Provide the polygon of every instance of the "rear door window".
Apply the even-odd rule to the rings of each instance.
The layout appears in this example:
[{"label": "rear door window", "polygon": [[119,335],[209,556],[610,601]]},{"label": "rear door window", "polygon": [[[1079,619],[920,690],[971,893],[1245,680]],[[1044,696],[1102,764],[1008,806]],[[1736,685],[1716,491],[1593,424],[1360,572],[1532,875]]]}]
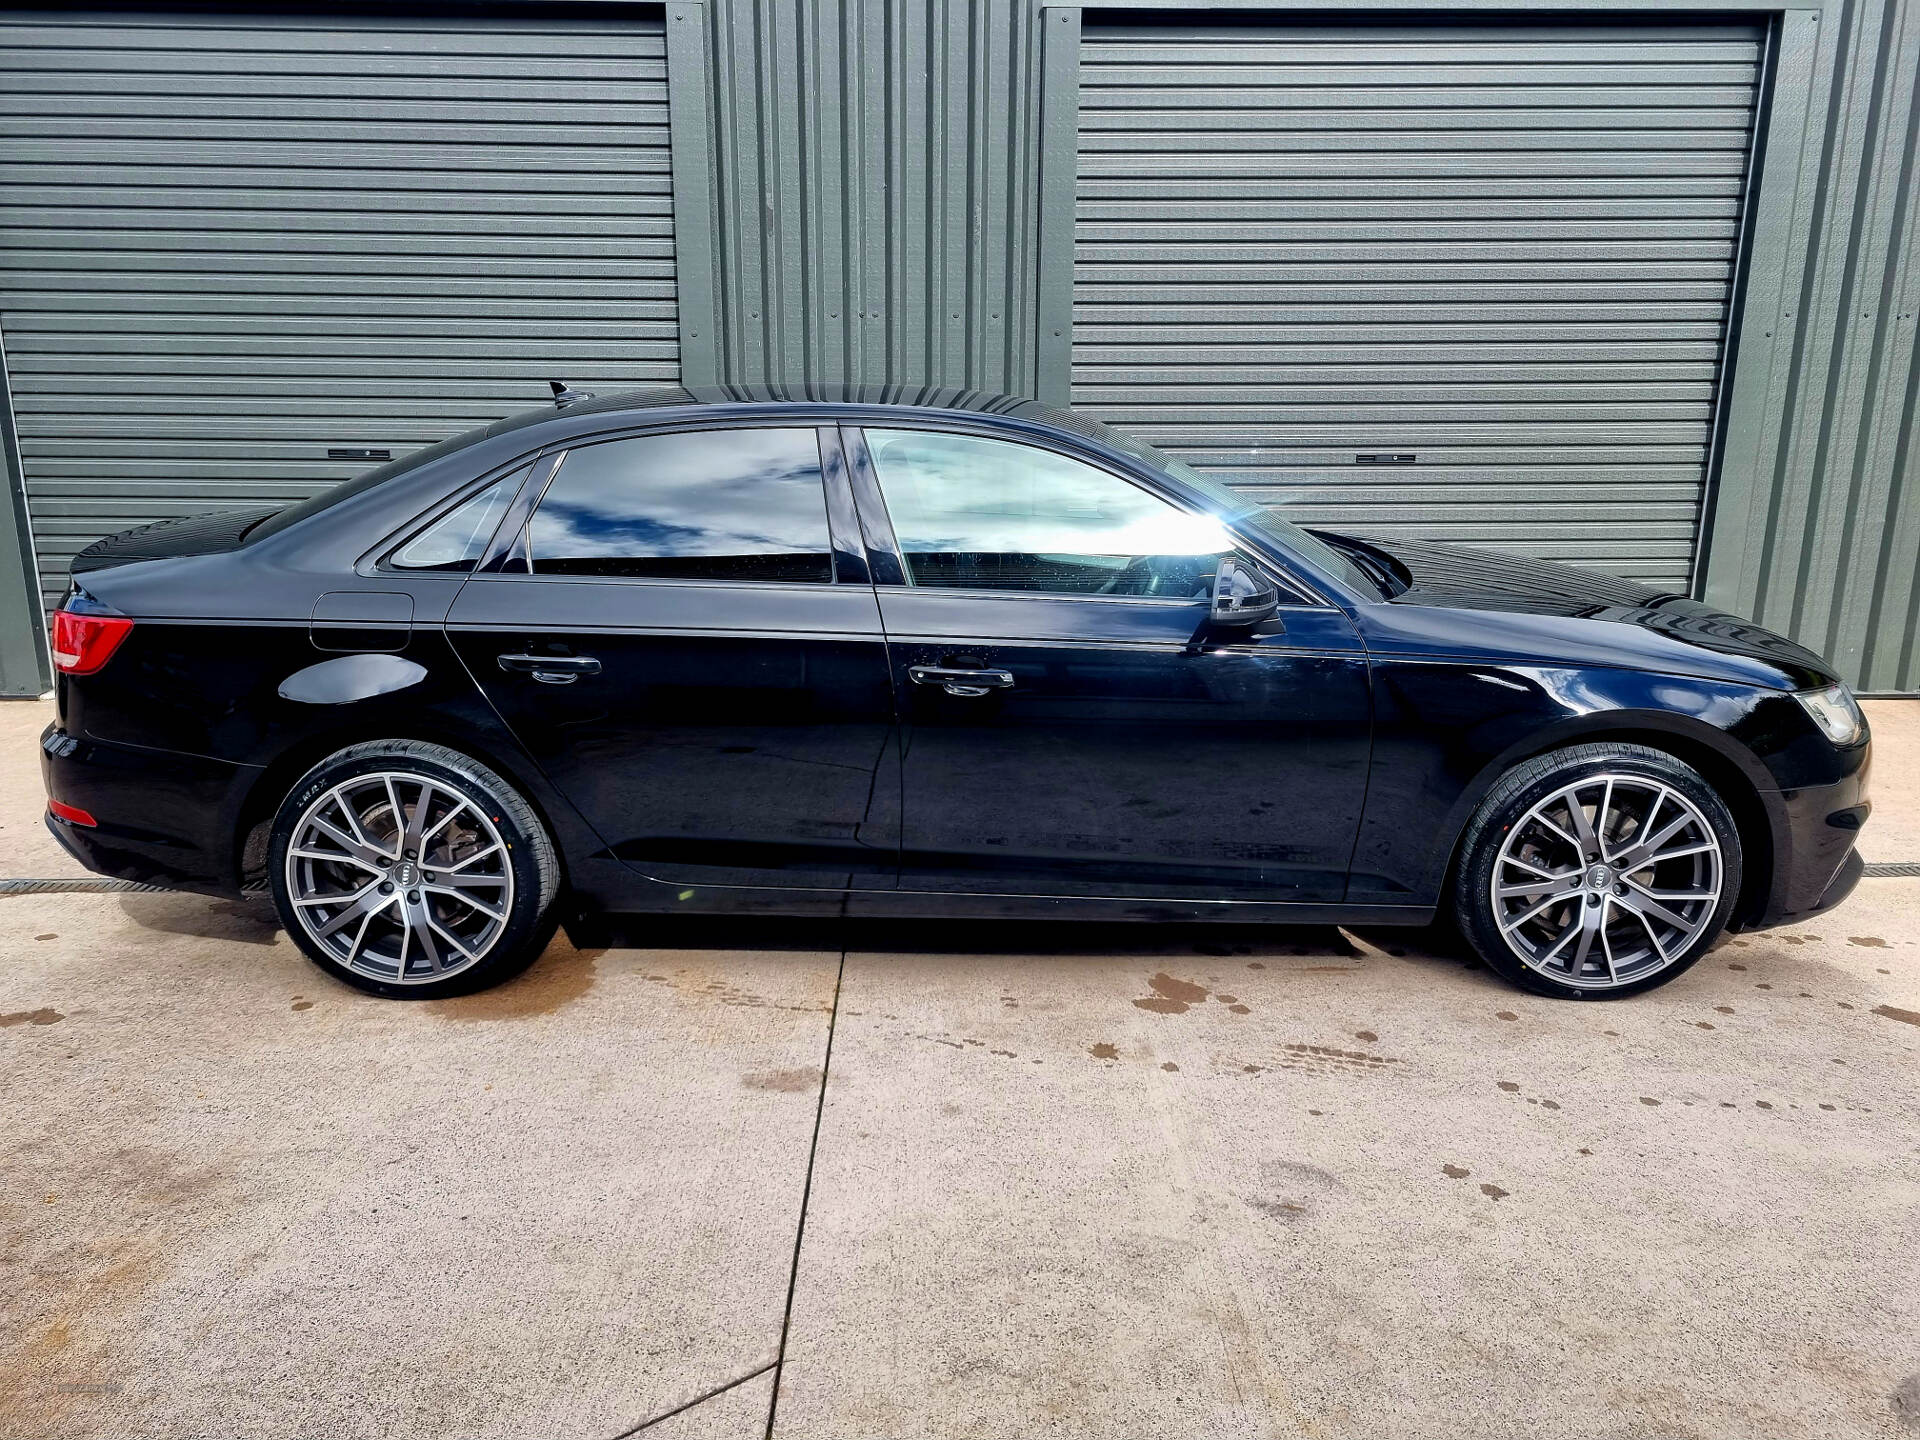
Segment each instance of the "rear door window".
[{"label": "rear door window", "polygon": [[743,428],[659,434],[584,446],[567,453],[528,523],[528,560],[535,575],[724,581],[830,583],[834,575],[817,434],[810,428]]}]

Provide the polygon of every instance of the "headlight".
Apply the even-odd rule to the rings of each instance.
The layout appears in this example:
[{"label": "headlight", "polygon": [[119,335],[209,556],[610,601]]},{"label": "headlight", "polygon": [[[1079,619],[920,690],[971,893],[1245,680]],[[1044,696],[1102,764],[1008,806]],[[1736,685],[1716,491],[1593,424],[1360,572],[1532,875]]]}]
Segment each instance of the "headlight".
[{"label": "headlight", "polygon": [[1849,688],[1844,684],[1837,684],[1818,691],[1796,692],[1795,696],[1828,739],[1839,747],[1855,744],[1865,732],[1865,720]]}]

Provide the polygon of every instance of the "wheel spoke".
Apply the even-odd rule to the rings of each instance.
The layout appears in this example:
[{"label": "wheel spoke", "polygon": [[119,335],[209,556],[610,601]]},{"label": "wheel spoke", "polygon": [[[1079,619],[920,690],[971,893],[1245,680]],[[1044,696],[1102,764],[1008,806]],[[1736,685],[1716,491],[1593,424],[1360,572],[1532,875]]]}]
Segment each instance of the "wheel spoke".
[{"label": "wheel spoke", "polygon": [[1497,892],[1500,899],[1526,899],[1549,895],[1562,895],[1571,893],[1579,888],[1580,871],[1562,873],[1534,881],[1500,886]]},{"label": "wheel spoke", "polygon": [[[433,928],[428,918],[423,913],[417,917],[409,914],[409,932],[417,932],[422,952],[431,970],[437,971],[441,966],[439,951],[432,937]],[[407,905],[406,910],[410,912],[416,907]],[[416,917],[420,923],[414,924]]]},{"label": "wheel spoke", "polygon": [[1576,953],[1570,963],[1570,973],[1577,977],[1583,970],[1596,935],[1604,926],[1605,905],[1583,905],[1579,923],[1580,938]]},{"label": "wheel spoke", "polygon": [[1656,954],[1663,963],[1670,959],[1648,916],[1643,912],[1631,907],[1625,907],[1633,914],[1637,916],[1651,943]]},{"label": "wheel spoke", "polygon": [[1660,847],[1695,822],[1693,816],[1683,813],[1644,844],[1637,844],[1621,856],[1619,862],[1624,868],[1638,869],[1658,859],[1670,857],[1659,854]]},{"label": "wheel spoke", "polygon": [[1586,853],[1578,837],[1543,813],[1536,813],[1533,818],[1541,825],[1559,836],[1565,843],[1574,848],[1577,853],[1576,858],[1584,864]]},{"label": "wheel spoke", "polygon": [[1501,863],[1519,868],[1537,876],[1548,879],[1556,879],[1579,873],[1578,867],[1569,871],[1550,871],[1517,855],[1510,854],[1502,857]]},{"label": "wheel spoke", "polygon": [[329,938],[355,919],[363,916],[370,917],[389,903],[389,897],[381,897],[376,894],[377,885],[371,884],[362,889],[349,904],[343,906],[339,913],[331,917],[314,932],[321,940]]},{"label": "wheel spoke", "polygon": [[1645,919],[1651,917],[1671,926],[1685,935],[1693,929],[1693,923],[1653,898],[1650,893],[1634,882],[1628,880],[1629,894],[1617,897],[1617,903]]},{"label": "wheel spoke", "polygon": [[1567,798],[1567,810],[1575,832],[1576,842],[1580,848],[1580,858],[1583,863],[1598,859],[1602,851],[1593,823],[1589,820],[1577,789]]},{"label": "wheel spoke", "polygon": [[427,845],[437,836],[460,814],[471,808],[464,797],[455,796],[456,803],[427,831],[421,836],[419,853],[424,860]]},{"label": "wheel spoke", "polygon": [[296,858],[322,863],[337,863],[350,865],[377,874],[382,873],[380,867],[357,856],[333,851],[325,851],[308,848],[295,848],[290,851],[291,855]]},{"label": "wheel spoke", "polygon": [[425,928],[437,934],[455,951],[463,958],[470,961],[474,958],[473,952],[453,934],[443,927],[428,913],[424,915]]},{"label": "wheel spoke", "polygon": [[501,850],[501,846],[496,843],[482,849],[460,861],[454,865],[438,872],[444,876],[452,876],[458,874],[479,860]]},{"label": "wheel spoke", "polygon": [[1509,934],[1524,924],[1562,901],[1560,896],[1554,895],[1542,900],[1524,911],[1501,922],[1502,931]]},{"label": "wheel spoke", "polygon": [[371,863],[383,858],[390,858],[388,852],[373,844],[360,841],[322,817],[315,814],[311,819],[311,826],[342,847],[343,855],[335,858],[353,858],[374,869]]},{"label": "wheel spoke", "polygon": [[466,891],[435,884],[426,884],[421,887],[425,892],[446,896],[493,921],[505,921],[505,911],[495,909],[476,900]]}]

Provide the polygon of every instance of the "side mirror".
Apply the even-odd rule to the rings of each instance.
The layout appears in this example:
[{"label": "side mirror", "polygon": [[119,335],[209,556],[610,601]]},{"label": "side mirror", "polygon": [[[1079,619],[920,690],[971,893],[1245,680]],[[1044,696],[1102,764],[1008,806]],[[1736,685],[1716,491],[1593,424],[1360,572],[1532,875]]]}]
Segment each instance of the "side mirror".
[{"label": "side mirror", "polygon": [[1219,560],[1214,580],[1209,619],[1211,626],[1221,628],[1250,628],[1273,617],[1278,609],[1279,597],[1277,588],[1273,581],[1252,566],[1227,555]]}]

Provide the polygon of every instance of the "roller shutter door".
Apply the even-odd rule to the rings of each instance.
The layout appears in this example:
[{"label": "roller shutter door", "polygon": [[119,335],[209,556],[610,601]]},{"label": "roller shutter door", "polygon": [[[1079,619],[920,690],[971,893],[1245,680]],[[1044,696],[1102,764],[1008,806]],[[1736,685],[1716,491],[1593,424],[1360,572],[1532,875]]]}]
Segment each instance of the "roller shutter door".
[{"label": "roller shutter door", "polygon": [[658,19],[561,20],[508,10],[376,17],[344,10],[335,16],[0,13],[0,307],[43,592],[57,600],[70,555],[98,537],[135,524],[222,506],[293,501],[368,467],[368,460],[329,458],[330,449],[404,452],[546,399],[549,375],[607,391],[678,379],[664,38]]},{"label": "roller shutter door", "polygon": [[1088,29],[1082,48],[1073,391],[1075,403],[1311,524],[1497,546],[1684,589],[1691,573],[1764,38],[1745,26],[1526,27],[1466,24],[1400,28]]}]

